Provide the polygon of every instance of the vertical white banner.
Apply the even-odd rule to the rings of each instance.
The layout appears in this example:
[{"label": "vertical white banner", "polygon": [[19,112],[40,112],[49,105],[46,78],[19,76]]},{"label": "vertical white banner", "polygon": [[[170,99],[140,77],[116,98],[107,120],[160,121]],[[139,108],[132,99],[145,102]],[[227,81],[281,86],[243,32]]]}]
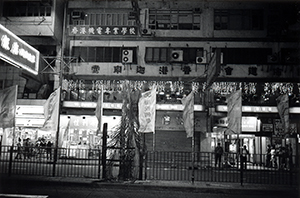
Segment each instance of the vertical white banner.
[{"label": "vertical white banner", "polygon": [[57,131],[59,115],[60,96],[60,87],[58,87],[49,97],[44,105],[44,111],[45,119],[44,126],[40,129],[42,130],[55,132]]},{"label": "vertical white banner", "polygon": [[144,133],[152,132],[155,133],[155,127],[156,107],[156,86],[153,86],[152,89],[141,94],[141,97],[138,104],[139,108],[139,123],[140,125],[139,132]]},{"label": "vertical white banner", "polygon": [[183,121],[184,127],[186,131],[187,135],[187,138],[193,137],[194,135],[194,91],[190,91],[192,92],[187,96],[183,98],[182,99],[181,101],[184,107],[183,112]]}]

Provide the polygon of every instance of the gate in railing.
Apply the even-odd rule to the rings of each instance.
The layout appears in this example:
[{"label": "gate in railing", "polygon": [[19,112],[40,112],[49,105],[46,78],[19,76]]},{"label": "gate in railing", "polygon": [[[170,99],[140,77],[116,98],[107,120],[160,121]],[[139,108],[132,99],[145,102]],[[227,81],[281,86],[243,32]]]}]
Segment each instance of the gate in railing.
[{"label": "gate in railing", "polygon": [[[245,168],[241,169],[241,164],[237,154],[231,154],[225,153],[222,159],[222,163],[221,167],[216,167],[214,154],[206,152],[195,153],[194,155],[190,152],[148,152],[146,158],[146,164],[145,173],[147,179],[160,180],[179,180],[194,181],[225,182],[248,183],[275,184],[295,185],[297,182],[298,169],[294,167],[294,163],[288,164],[287,160],[284,164],[279,164],[280,159],[277,159],[277,164],[267,167],[263,164],[255,164],[252,159],[254,159],[258,157],[262,159],[266,159],[266,155],[249,156]],[[295,161],[295,156],[293,158]]]}]

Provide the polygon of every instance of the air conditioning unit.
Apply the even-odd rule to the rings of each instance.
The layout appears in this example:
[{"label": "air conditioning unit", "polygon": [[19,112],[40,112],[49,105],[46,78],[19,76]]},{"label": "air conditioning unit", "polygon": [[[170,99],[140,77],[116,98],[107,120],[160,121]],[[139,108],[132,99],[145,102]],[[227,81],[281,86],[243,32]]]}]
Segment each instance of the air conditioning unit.
[{"label": "air conditioning unit", "polygon": [[173,62],[182,62],[183,60],[183,51],[181,50],[172,50],[170,56],[170,61]]},{"label": "air conditioning unit", "polygon": [[133,50],[122,50],[122,63],[132,63],[133,61]]},{"label": "air conditioning unit", "polygon": [[196,63],[199,64],[206,64],[207,63],[207,59],[206,56],[200,56],[196,57]]},{"label": "air conditioning unit", "polygon": [[152,35],[152,33],[151,29],[147,28],[142,29],[142,33],[141,31],[142,35]]},{"label": "air conditioning unit", "polygon": [[279,62],[279,58],[278,55],[274,54],[275,55],[268,55],[267,60],[268,63],[278,63]]}]

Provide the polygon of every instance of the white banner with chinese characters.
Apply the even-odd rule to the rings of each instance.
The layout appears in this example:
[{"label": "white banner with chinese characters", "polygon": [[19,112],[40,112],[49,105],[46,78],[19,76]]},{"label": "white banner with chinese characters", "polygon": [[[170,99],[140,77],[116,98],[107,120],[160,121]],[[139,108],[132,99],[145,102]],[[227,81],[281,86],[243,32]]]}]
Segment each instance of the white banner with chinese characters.
[{"label": "white banner with chinese characters", "polygon": [[139,110],[139,122],[140,126],[139,131],[142,133],[146,133],[151,132],[155,133],[155,127],[156,107],[156,86],[154,86],[151,90],[144,92],[141,97],[138,104]]}]

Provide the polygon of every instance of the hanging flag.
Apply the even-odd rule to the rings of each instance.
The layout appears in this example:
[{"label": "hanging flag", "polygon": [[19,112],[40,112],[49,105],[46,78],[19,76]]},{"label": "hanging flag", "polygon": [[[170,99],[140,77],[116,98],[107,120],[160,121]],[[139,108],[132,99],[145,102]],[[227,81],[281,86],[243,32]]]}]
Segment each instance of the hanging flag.
[{"label": "hanging flag", "polygon": [[141,97],[138,103],[139,111],[139,122],[140,126],[139,128],[139,132],[146,133],[151,132],[155,133],[155,127],[156,107],[156,86],[153,86],[152,89],[141,94]]},{"label": "hanging flag", "polygon": [[65,129],[63,137],[63,141],[66,141],[68,139],[68,135],[70,126],[70,120],[69,118],[68,123]]},{"label": "hanging flag", "polygon": [[0,91],[0,128],[9,128],[14,127],[15,123],[15,111],[17,95],[17,86],[13,86]]},{"label": "hanging flag", "polygon": [[64,132],[59,134],[59,137],[58,146],[61,147],[65,144],[66,141],[68,141],[68,138],[70,126],[70,119],[68,119],[68,123],[65,129],[64,128]]},{"label": "hanging flag", "polygon": [[280,95],[280,96],[276,98],[277,103],[277,107],[279,115],[281,119],[282,124],[283,122],[284,131],[287,135],[289,132],[289,99],[287,94],[283,94],[285,95]]},{"label": "hanging flag", "polygon": [[235,92],[229,95],[229,96],[227,99],[227,114],[228,120],[227,133],[241,133],[242,112],[242,94],[241,90],[239,90]]},{"label": "hanging flag", "polygon": [[56,130],[57,132],[59,115],[60,95],[60,90],[61,88],[59,87],[51,94],[44,105],[44,111],[45,121],[43,127],[40,129],[42,130],[55,132]]},{"label": "hanging flag", "polygon": [[221,49],[219,48],[217,48],[213,54],[209,63],[207,67],[207,73],[206,77],[207,89],[211,86],[219,75],[219,74],[221,70]]},{"label": "hanging flag", "polygon": [[98,94],[98,98],[96,107],[95,112],[95,116],[97,117],[98,121],[97,136],[100,133],[102,124],[103,107],[103,84],[101,87],[100,93]]},{"label": "hanging flag", "polygon": [[188,95],[189,96],[183,97],[181,101],[184,107],[183,110],[183,121],[184,127],[186,131],[187,135],[187,138],[192,137],[193,137],[194,133],[194,91],[190,91],[192,92]]}]

